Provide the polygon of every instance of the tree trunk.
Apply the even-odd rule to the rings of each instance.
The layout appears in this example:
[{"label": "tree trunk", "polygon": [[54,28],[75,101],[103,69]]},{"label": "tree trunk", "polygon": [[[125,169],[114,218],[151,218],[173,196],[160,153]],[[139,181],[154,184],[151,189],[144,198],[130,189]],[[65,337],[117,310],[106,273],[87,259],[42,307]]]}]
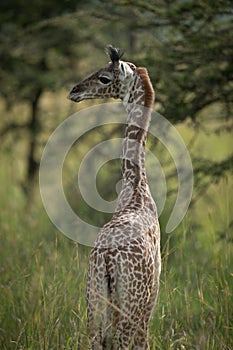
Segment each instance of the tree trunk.
[{"label": "tree trunk", "polygon": [[27,172],[26,176],[27,186],[27,192],[31,192],[32,187],[34,179],[38,169],[39,164],[37,160],[36,161],[36,156],[37,136],[39,124],[38,119],[38,110],[40,98],[42,94],[42,88],[38,88],[35,92],[34,97],[31,103],[31,117],[28,125],[29,135],[29,144],[28,148],[27,165]]}]

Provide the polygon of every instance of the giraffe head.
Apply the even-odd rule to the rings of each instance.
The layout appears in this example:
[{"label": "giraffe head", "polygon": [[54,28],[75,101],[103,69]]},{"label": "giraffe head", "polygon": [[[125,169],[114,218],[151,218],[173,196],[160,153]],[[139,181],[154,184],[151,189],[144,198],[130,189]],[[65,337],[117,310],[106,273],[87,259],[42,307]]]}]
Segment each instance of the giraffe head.
[{"label": "giraffe head", "polygon": [[119,98],[123,100],[128,98],[129,94],[129,88],[131,83],[134,79],[134,75],[136,70],[136,66],[134,64],[122,61],[121,59],[122,55],[119,49],[112,47],[110,44],[107,48],[107,52],[111,60],[109,63],[73,88],[68,96],[69,99],[76,102],[79,102],[86,99],[105,98]]}]

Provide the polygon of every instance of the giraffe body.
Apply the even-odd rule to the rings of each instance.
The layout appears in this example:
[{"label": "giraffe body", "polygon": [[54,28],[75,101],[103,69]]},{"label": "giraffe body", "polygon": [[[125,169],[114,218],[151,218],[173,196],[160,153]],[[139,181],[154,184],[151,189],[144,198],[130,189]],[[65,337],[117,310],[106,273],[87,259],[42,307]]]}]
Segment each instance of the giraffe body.
[{"label": "giraffe body", "polygon": [[132,349],[136,350],[149,349],[149,339],[148,328],[153,308],[156,302],[159,288],[159,279],[161,266],[160,249],[160,231],[156,208],[147,183],[145,168],[145,145],[154,95],[153,89],[146,68],[137,68],[131,63],[127,63],[120,60],[119,50],[109,47],[109,53],[111,60],[109,64],[73,88],[70,94],[69,98],[77,102],[88,98],[111,97],[122,99],[128,115],[125,136],[122,148],[122,170],[123,184],[118,199],[116,210],[111,220],[100,231],[91,252],[87,280],[87,290],[88,330],[91,344],[90,348],[94,350],[121,350]]},{"label": "giraffe body", "polygon": [[[90,335],[96,345],[92,349],[105,349],[101,345],[109,338],[109,343],[114,345],[113,349],[127,349],[133,337],[134,341],[133,349],[149,349],[148,340],[148,328],[152,310],[157,297],[159,282],[158,278],[160,273],[159,232],[158,222],[152,217],[152,212],[144,207],[133,212],[130,210],[123,213],[116,213],[110,222],[106,224],[100,232],[96,241],[90,257],[87,286],[87,292],[89,323]],[[106,349],[111,349],[111,347],[106,347]]]}]

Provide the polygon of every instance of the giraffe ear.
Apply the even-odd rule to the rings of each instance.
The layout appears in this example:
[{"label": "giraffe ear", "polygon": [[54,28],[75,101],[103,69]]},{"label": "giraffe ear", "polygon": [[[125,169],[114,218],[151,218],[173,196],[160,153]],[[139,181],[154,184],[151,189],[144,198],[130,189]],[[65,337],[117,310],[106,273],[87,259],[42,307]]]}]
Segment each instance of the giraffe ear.
[{"label": "giraffe ear", "polygon": [[133,71],[127,63],[122,61],[119,61],[119,72],[120,70],[119,78],[121,81],[125,81],[126,79],[126,81],[130,80],[131,76],[132,77],[134,72]]}]

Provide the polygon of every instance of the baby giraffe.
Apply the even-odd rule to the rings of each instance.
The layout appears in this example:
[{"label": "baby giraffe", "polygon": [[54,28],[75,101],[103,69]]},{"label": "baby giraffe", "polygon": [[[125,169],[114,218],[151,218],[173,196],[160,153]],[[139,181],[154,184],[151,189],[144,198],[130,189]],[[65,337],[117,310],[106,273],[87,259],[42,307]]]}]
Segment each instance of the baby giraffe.
[{"label": "baby giraffe", "polygon": [[149,323],[153,308],[156,302],[159,288],[159,279],[161,267],[160,246],[160,231],[156,207],[150,192],[146,177],[145,164],[145,146],[154,98],[154,91],[146,69],[121,60],[122,55],[118,49],[108,45],[107,51],[111,61],[106,65],[88,78],[74,87],[69,95],[69,99],[79,102],[85,99],[90,99],[111,97],[122,100],[128,116],[126,129],[122,149],[122,188],[118,198],[116,209],[111,220],[100,230],[91,253],[87,278],[87,288],[88,332],[90,339],[90,349],[97,350],[149,349]]}]

